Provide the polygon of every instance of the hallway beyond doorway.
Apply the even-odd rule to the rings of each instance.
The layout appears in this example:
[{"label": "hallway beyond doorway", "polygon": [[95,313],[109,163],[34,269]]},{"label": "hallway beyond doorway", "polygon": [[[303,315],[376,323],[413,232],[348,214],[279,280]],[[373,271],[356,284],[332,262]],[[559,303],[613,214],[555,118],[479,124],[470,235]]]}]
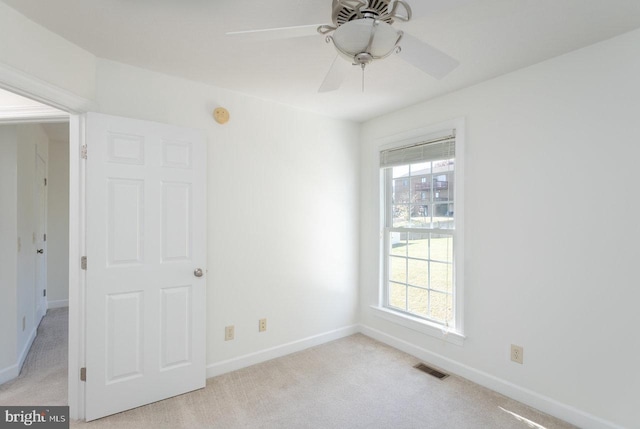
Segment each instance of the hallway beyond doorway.
[{"label": "hallway beyond doorway", "polygon": [[38,328],[38,333],[28,354],[21,372],[18,377],[0,386],[0,405],[67,405],[68,377],[68,307],[48,310]]}]

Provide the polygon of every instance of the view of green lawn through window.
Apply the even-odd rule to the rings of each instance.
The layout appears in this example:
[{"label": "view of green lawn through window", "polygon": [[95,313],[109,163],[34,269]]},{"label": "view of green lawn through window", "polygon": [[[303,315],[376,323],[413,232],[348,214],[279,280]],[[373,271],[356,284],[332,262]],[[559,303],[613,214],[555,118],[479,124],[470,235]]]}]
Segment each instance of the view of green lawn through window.
[{"label": "view of green lawn through window", "polygon": [[418,163],[392,168],[392,173],[387,175],[387,190],[391,192],[391,198],[387,198],[387,265],[387,306],[443,324],[453,320],[454,290],[453,264],[454,258],[453,248],[454,218],[454,159]]}]

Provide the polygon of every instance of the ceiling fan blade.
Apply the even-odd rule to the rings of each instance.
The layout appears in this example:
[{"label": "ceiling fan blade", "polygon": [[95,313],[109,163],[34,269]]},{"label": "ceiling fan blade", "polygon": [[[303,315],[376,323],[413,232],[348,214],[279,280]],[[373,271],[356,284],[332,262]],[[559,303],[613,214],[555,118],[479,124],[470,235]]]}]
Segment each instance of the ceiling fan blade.
[{"label": "ceiling fan blade", "polygon": [[319,89],[318,88],[318,92],[321,93],[333,91],[338,89],[346,78],[347,74],[351,67],[351,64],[341,58],[337,55],[334,60]]},{"label": "ceiling fan blade", "polygon": [[460,63],[455,59],[426,43],[410,35],[405,32],[399,44],[401,47],[400,58],[437,79],[441,79],[455,69]]},{"label": "ceiling fan blade", "polygon": [[286,27],[252,30],[228,32],[224,34],[228,36],[241,38],[245,40],[258,41],[266,41],[284,39],[313,36],[319,36],[317,29],[321,24],[316,24],[312,25],[307,25]]}]

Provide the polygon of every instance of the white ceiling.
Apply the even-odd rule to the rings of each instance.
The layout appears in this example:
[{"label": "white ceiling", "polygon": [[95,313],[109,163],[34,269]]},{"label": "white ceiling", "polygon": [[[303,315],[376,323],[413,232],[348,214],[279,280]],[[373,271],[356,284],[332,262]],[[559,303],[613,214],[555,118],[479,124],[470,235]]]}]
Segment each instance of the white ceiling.
[{"label": "white ceiling", "polygon": [[336,55],[334,49],[319,35],[265,42],[224,35],[231,31],[327,23],[331,23],[331,0],[1,0],[29,18],[97,56],[250,94],[330,116],[361,121],[449,92],[468,86],[629,31],[640,27],[640,0],[406,0],[422,15],[410,22],[395,25],[459,60],[461,65],[439,82],[397,58],[390,58],[373,63],[366,70],[366,93],[360,93],[360,71],[355,66],[339,91],[319,94],[317,90]]}]

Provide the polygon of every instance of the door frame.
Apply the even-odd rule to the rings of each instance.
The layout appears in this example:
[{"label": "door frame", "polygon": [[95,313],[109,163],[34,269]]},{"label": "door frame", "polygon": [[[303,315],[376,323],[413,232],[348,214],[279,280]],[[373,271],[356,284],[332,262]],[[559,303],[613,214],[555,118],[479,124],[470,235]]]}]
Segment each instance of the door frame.
[{"label": "door frame", "polygon": [[[46,295],[42,293],[48,289],[48,281],[47,277],[48,269],[48,253],[47,242],[42,236],[47,234],[47,223],[48,207],[47,200],[48,190],[46,184],[42,184],[41,179],[47,181],[49,164],[48,159],[45,159],[39,151],[39,147],[36,145],[35,162],[35,172],[34,191],[35,205],[37,212],[36,218],[39,229],[36,238],[36,247],[40,247],[40,242],[44,252],[41,263],[38,255],[35,256],[35,280],[36,285],[35,289],[36,321],[37,319],[36,327],[40,323],[48,308]],[[39,163],[41,160],[44,165],[43,177],[39,177]],[[39,186],[43,186],[42,191],[44,194],[44,206],[39,191]]]},{"label": "door frame", "polygon": [[85,249],[85,186],[84,181],[85,165],[81,158],[81,148],[84,143],[84,121],[83,114],[96,108],[94,102],[78,96],[64,89],[4,64],[0,63],[0,87],[7,90],[43,103],[69,113],[69,261],[69,293],[68,398],[71,419],[84,420],[85,400],[84,384],[80,379],[80,370],[85,364],[85,276],[80,264],[80,259]]}]

